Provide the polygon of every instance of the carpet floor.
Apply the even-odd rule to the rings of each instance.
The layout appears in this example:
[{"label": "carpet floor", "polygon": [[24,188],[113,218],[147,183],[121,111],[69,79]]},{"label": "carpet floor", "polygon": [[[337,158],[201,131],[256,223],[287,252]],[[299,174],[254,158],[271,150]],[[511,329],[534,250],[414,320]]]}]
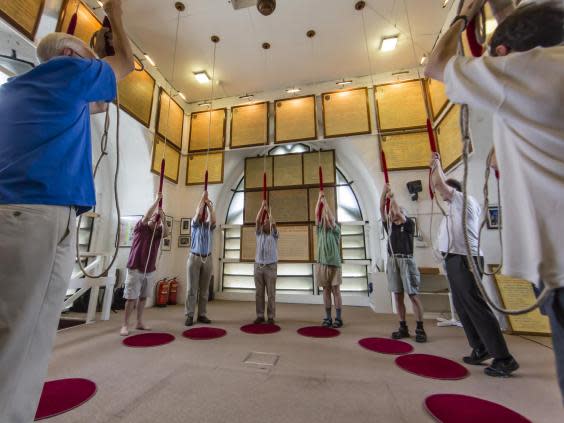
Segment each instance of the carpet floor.
[{"label": "carpet floor", "polygon": [[[449,381],[427,379],[403,371],[394,364],[395,356],[368,351],[357,344],[360,339],[368,337],[388,337],[397,325],[395,316],[376,314],[366,307],[343,307],[344,326],[339,337],[321,339],[302,337],[295,332],[298,328],[321,323],[322,305],[277,304],[277,323],[283,329],[275,334],[255,335],[243,333],[239,327],[254,320],[254,303],[213,301],[209,304],[208,315],[214,326],[228,331],[225,337],[207,341],[194,341],[180,336],[185,329],[182,306],[146,309],[146,321],[155,331],[168,332],[176,336],[176,340],[164,346],[151,348],[126,348],[119,334],[123,313],[111,314],[111,320],[67,329],[58,334],[50,363],[48,380],[68,377],[89,378],[99,386],[96,396],[79,408],[45,421],[51,423],[175,422],[213,423],[238,423],[429,422],[434,421],[422,407],[426,396],[441,393],[465,394],[497,402],[522,414],[535,423],[561,422],[564,414],[556,381],[553,352],[551,348],[518,336],[506,336],[511,351],[522,367],[513,378],[501,379],[484,376],[482,366],[467,366],[471,376],[463,380]],[[457,361],[470,351],[461,328],[437,328],[433,321],[426,321],[429,343],[417,345],[411,338],[415,353],[434,354]],[[408,323],[412,332],[415,328],[410,315]]]}]

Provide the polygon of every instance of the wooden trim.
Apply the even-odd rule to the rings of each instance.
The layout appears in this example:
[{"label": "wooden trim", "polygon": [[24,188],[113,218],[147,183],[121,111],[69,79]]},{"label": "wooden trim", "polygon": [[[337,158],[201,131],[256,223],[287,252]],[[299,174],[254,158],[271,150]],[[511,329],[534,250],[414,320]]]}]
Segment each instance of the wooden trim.
[{"label": "wooden trim", "polygon": [[[435,122],[437,119],[446,108],[448,105],[452,104],[448,98],[447,96],[447,101],[442,105],[437,113],[436,114],[433,108],[432,97],[430,91],[429,84],[430,78],[426,78],[425,81],[425,94],[428,100],[428,103],[430,115],[432,117],[432,121]],[[439,82],[441,81],[436,81]]]},{"label": "wooden trim", "polygon": [[[351,136],[368,134],[372,134],[372,129],[370,112],[370,108],[368,96],[368,87],[360,87],[347,90],[339,90],[327,92],[321,94],[321,100],[323,120],[323,126],[324,138],[334,138]],[[360,90],[364,90],[366,94],[366,107],[368,126],[368,131],[363,131],[331,135],[327,135],[326,124],[325,104],[324,100],[324,96],[336,93],[350,92]]]},{"label": "wooden trim", "polygon": [[[204,185],[204,182],[192,183],[188,183],[188,162],[190,156],[205,156],[207,153],[198,153],[196,154],[188,154],[186,157],[186,164],[187,164],[186,168],[185,185],[187,186],[191,186]],[[221,153],[222,157],[221,177],[221,181],[212,182],[208,181],[208,185],[214,185],[223,184],[224,180],[224,173],[225,155],[224,151],[219,150],[212,153],[216,154]]]},{"label": "wooden trim", "polygon": [[178,183],[180,167],[180,163],[181,153],[175,146],[164,142],[164,137],[156,133],[153,142],[153,147],[151,163],[150,169],[153,174],[160,176],[160,172],[154,170],[153,167],[156,151],[156,143],[158,138],[161,137],[160,142],[165,143],[164,148],[166,158],[166,147],[169,146],[178,153],[178,164],[177,169],[176,180],[173,179],[166,176],[166,164],[165,167],[164,178],[176,184]]},{"label": "wooden trim", "polygon": [[[311,95],[307,95],[295,97],[274,100],[273,105],[274,103],[274,144],[279,144],[294,143],[303,141],[316,140],[318,139],[317,116],[317,105],[315,93]],[[277,106],[278,102],[282,102],[294,100],[304,98],[309,98],[313,96],[314,106],[314,125],[315,133],[314,137],[308,137],[299,139],[295,139],[280,141],[277,140],[277,134],[276,130],[277,122]]]},{"label": "wooden trim", "polygon": [[[158,98],[157,113],[155,129],[155,132],[163,138],[165,138],[173,144],[177,149],[181,150],[183,142],[183,134],[184,120],[185,112],[181,105],[174,100],[171,93],[169,93],[161,86],[159,86]],[[171,101],[175,103],[183,112],[183,116],[181,129],[180,140],[180,147],[174,141],[169,138],[165,137],[164,135],[159,132],[159,127],[160,115],[161,103],[162,91],[169,96]]]},{"label": "wooden trim", "polygon": [[[263,102],[255,103],[248,105],[232,106],[230,110],[231,112],[230,126],[229,149],[232,150],[248,147],[253,147],[258,146],[269,145],[270,123],[270,109],[269,105],[270,105],[269,101],[265,101]],[[252,106],[260,105],[262,104],[266,104],[266,125],[267,123],[266,139],[264,143],[249,144],[238,146],[233,146],[232,143],[233,121],[233,110],[239,108],[247,107]]]},{"label": "wooden trim", "polygon": [[[427,131],[420,130],[418,131],[406,131],[390,133],[383,134],[379,134],[378,139],[378,144],[380,156],[381,158],[381,152],[383,151],[382,146],[382,136],[398,135],[409,134],[422,133]],[[415,166],[411,167],[407,167],[395,168],[389,167],[386,169],[390,172],[398,171],[419,170],[428,170],[430,166]],[[434,129],[433,130],[436,136],[436,133]],[[382,167],[380,171],[383,171]],[[438,142],[437,147],[438,149]]]},{"label": "wooden trim", "polygon": [[192,112],[190,115],[190,130],[188,150],[189,153],[207,152],[208,150],[207,148],[195,150],[191,150],[192,133],[193,121],[192,116],[206,113],[210,113],[210,124],[213,116],[213,112],[223,110],[224,114],[223,115],[223,126],[222,133],[223,131],[222,142],[222,147],[214,147],[212,148],[210,144],[209,151],[221,151],[225,150],[226,140],[226,130],[227,112],[227,108],[226,107],[206,111]]},{"label": "wooden trim", "polygon": [[37,16],[33,26],[32,32],[29,32],[14,19],[4,12],[5,11],[0,10],[0,18],[2,18],[11,26],[30,40],[34,42],[38,27],[42,17],[45,5],[45,0],[41,0],[41,4],[40,4]]}]

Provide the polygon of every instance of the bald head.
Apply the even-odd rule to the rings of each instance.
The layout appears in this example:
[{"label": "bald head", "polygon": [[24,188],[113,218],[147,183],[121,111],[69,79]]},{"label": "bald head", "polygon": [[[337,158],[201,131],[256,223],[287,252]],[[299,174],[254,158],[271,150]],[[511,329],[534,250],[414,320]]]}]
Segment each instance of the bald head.
[{"label": "bald head", "polygon": [[60,32],[55,32],[47,35],[39,42],[36,53],[40,63],[44,63],[55,57],[64,56],[71,56],[76,55],[85,58],[94,58],[96,57],[93,51],[81,40],[75,36]]}]

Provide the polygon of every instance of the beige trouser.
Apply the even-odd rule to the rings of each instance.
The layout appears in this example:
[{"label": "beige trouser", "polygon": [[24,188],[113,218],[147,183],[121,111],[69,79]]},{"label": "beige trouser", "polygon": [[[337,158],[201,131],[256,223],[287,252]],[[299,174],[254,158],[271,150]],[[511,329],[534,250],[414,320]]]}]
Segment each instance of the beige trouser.
[{"label": "beige trouser", "polygon": [[275,299],[276,289],[277,269],[277,265],[276,263],[265,265],[254,264],[254,278],[256,290],[256,311],[257,317],[260,317],[264,318],[265,308],[265,287],[266,289],[266,293],[268,297],[268,319],[275,319]]},{"label": "beige trouser", "polygon": [[196,303],[198,303],[198,316],[206,316],[210,281],[213,268],[212,256],[211,255],[206,258],[190,254],[187,265],[188,282],[188,286],[185,304],[185,315],[193,317],[196,309]]},{"label": "beige trouser", "polygon": [[66,291],[74,263],[75,221],[75,211],[71,207],[28,205],[0,205],[0,422],[5,423],[29,423],[33,421],[47,371],[48,363]]}]

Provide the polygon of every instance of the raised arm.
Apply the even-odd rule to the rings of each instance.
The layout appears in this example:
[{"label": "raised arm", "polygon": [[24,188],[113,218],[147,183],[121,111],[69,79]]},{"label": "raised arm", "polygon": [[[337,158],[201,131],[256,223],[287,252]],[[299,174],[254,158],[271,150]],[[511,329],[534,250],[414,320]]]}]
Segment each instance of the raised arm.
[{"label": "raised arm", "polygon": [[390,184],[385,184],[380,199],[380,211],[383,221],[386,214],[385,206],[386,204],[386,200],[388,195],[391,191],[391,189]]},{"label": "raised arm", "polygon": [[325,217],[331,228],[334,228],[336,224],[335,218],[333,213],[332,213],[331,209],[328,205],[324,196],[323,198],[324,206]]},{"label": "raised arm", "polygon": [[129,39],[126,34],[122,19],[122,0],[104,0],[103,3],[104,10],[110,21],[112,29],[112,41],[115,52],[115,56],[106,56],[103,60],[107,62],[112,68],[118,81],[124,79],[128,74],[134,70],[134,58]]},{"label": "raised arm", "polygon": [[406,222],[406,216],[405,216],[395,198],[395,197],[394,193],[390,191],[389,195],[390,201],[390,209],[395,222],[396,218],[398,218],[401,220],[402,224]]},{"label": "raised arm", "polygon": [[430,165],[432,172],[431,182],[435,190],[439,192],[444,200],[450,200],[452,197],[454,189],[446,184],[446,177],[443,171],[440,161],[440,157],[438,153],[433,153],[432,156]]},{"label": "raised arm", "polygon": [[315,209],[316,223],[316,225],[319,225],[320,223],[319,217],[320,215],[319,211],[322,203],[324,202],[324,195],[323,191],[320,190],[318,196],[318,198]]},{"label": "raised arm", "polygon": [[160,220],[159,224],[161,225],[162,229],[162,237],[165,238],[169,236],[169,229],[166,223],[166,213],[165,215],[164,210],[161,209],[159,212]]},{"label": "raised arm", "polygon": [[256,229],[258,230],[261,225],[262,218],[265,208],[266,210],[267,205],[266,200],[262,200],[261,206],[257,214],[255,222],[256,224]]},{"label": "raised arm", "polygon": [[216,216],[215,211],[213,207],[213,203],[208,199],[206,199],[206,205],[209,211],[210,215],[210,223],[211,225],[215,225],[216,223]]},{"label": "raised arm", "polygon": [[196,211],[193,219],[197,222],[202,222],[203,218],[204,210],[206,205],[207,195],[207,191],[204,191],[196,209]]},{"label": "raised arm", "polygon": [[155,211],[158,206],[159,202],[162,197],[162,194],[158,193],[156,198],[153,204],[148,209],[143,217],[143,222],[144,224],[148,224],[148,223]]}]

